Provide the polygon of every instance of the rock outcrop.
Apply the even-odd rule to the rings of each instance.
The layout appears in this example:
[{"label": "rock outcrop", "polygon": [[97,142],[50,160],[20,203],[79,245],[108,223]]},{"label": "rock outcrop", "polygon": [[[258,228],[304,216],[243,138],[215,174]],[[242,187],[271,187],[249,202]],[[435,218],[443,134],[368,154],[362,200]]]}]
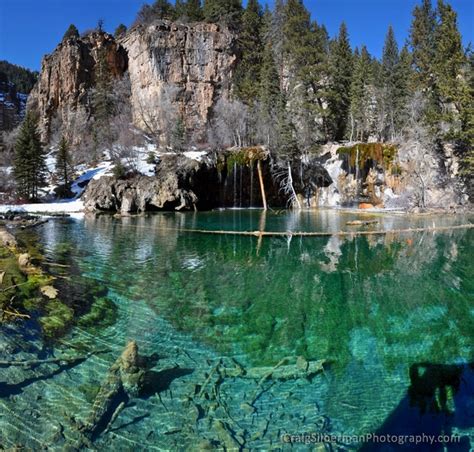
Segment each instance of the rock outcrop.
[{"label": "rock outcrop", "polygon": [[32,108],[39,113],[43,138],[47,139],[49,135],[52,117],[58,112],[64,111],[69,108],[75,109],[82,105],[88,111],[90,104],[90,90],[95,84],[99,55],[105,59],[110,75],[121,76],[127,70],[127,54],[123,47],[117,43],[111,34],[96,31],[81,38],[74,37],[63,40],[56,48],[53,53],[45,56],[42,61],[42,67],[38,81],[31,93],[28,100],[28,108]]},{"label": "rock outcrop", "polygon": [[[158,114],[157,105],[162,104],[163,97],[172,92],[170,102],[184,122],[187,131],[203,135],[213,107],[218,99],[229,94],[231,77],[236,60],[234,49],[237,36],[221,25],[202,23],[184,24],[165,21],[157,21],[147,26],[137,26],[118,42],[110,34],[103,32],[93,32],[83,37],[74,37],[63,40],[52,53],[43,58],[40,76],[28,100],[28,106],[39,113],[43,138],[47,141],[50,133],[52,117],[57,113],[84,108],[87,117],[91,112],[91,90],[95,87],[99,58],[105,58],[109,73],[114,76],[120,76],[127,71],[130,78],[132,115],[137,126],[145,128],[145,111],[150,111],[153,115]],[[159,123],[161,118],[153,118]],[[162,111],[163,116],[170,112]]]},{"label": "rock outcrop", "polygon": [[220,97],[228,95],[232,73],[236,61],[235,48],[236,36],[227,29],[218,24],[202,23],[183,24],[166,21],[158,21],[149,25],[134,27],[121,42],[128,52],[132,111],[135,123],[139,126],[144,126],[144,111],[152,109],[163,96],[167,89],[174,88],[173,99],[189,131],[203,133],[214,104]]},{"label": "rock outcrop", "polygon": [[91,211],[116,211],[125,214],[155,210],[189,210],[194,209],[199,197],[193,192],[191,178],[201,169],[201,163],[180,155],[171,155],[163,158],[157,168],[155,176],[148,176],[138,175],[126,178],[118,178],[110,176],[91,181],[87,187],[83,197],[85,209]]}]

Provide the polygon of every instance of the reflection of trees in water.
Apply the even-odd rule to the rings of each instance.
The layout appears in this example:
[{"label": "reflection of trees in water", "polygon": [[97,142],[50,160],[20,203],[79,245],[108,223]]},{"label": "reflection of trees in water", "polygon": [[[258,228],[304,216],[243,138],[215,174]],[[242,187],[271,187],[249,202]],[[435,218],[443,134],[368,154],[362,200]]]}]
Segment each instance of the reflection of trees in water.
[{"label": "reflection of trees in water", "polygon": [[274,363],[284,356],[301,354],[309,358],[333,358],[341,370],[353,358],[349,345],[351,330],[366,327],[376,339],[377,350],[387,365],[433,359],[446,361],[458,356],[466,356],[471,349],[469,338],[474,325],[467,297],[473,290],[473,275],[469,260],[469,240],[473,231],[457,231],[450,233],[387,234],[382,236],[293,238],[289,246],[284,238],[264,238],[260,245],[255,237],[181,234],[175,228],[190,225],[190,215],[161,214],[152,216],[117,219],[110,216],[87,220],[80,236],[74,237],[70,229],[64,228],[64,240],[77,241],[77,252],[85,252],[84,267],[117,292],[133,300],[145,300],[161,315],[172,321],[177,328],[193,333],[197,339],[208,342],[223,352],[245,352],[253,362]]},{"label": "reflection of trees in water", "polygon": [[[466,250],[453,253],[453,241],[462,241],[465,233],[457,232],[451,235],[418,234],[398,236],[364,237],[340,240],[336,247],[331,245],[331,256],[328,260],[328,246],[334,238],[294,239],[288,249],[285,239],[265,238],[257,256],[255,239],[251,237],[181,235],[176,240],[176,246],[154,251],[154,258],[143,264],[137,276],[142,283],[127,280],[123,282],[136,297],[145,299],[161,314],[172,320],[178,328],[192,332],[200,339],[211,343],[222,351],[243,350],[256,361],[272,362],[288,354],[303,354],[309,358],[332,357],[342,366],[350,360],[349,335],[352,329],[365,326],[377,337],[381,353],[390,365],[410,354],[417,359],[435,355],[446,359],[465,354],[471,315],[463,293],[441,283],[439,275],[450,266],[456,271],[463,271]],[[422,337],[428,334],[432,338],[428,347],[416,347]],[[332,271],[328,271],[327,263],[335,255]],[[126,265],[122,255],[120,266]],[[388,346],[388,354],[382,350]]]}]

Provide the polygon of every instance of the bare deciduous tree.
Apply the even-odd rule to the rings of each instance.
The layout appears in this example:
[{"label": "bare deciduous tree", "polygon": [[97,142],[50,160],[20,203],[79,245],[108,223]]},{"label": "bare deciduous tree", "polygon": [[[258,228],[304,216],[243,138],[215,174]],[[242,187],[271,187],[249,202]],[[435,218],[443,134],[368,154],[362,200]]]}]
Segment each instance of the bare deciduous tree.
[{"label": "bare deciduous tree", "polygon": [[214,116],[209,131],[209,140],[214,146],[223,148],[230,147],[241,147],[251,145],[251,137],[249,121],[249,109],[240,101],[221,98],[218,101],[214,109]]},{"label": "bare deciduous tree", "polygon": [[152,96],[146,99],[138,99],[138,122],[150,139],[158,146],[169,146],[172,141],[174,131],[180,117],[177,102],[179,88],[173,85],[168,85],[161,91],[160,96]]},{"label": "bare deciduous tree", "polygon": [[414,199],[411,200],[420,208],[425,208],[427,203],[427,190],[432,187],[436,186],[439,178],[436,155],[435,156],[436,146],[434,138],[423,122],[424,112],[426,102],[422,93],[418,91],[409,102],[408,107],[408,119],[404,134],[405,138],[400,148],[398,158],[405,171],[405,177],[408,183],[413,189]]}]

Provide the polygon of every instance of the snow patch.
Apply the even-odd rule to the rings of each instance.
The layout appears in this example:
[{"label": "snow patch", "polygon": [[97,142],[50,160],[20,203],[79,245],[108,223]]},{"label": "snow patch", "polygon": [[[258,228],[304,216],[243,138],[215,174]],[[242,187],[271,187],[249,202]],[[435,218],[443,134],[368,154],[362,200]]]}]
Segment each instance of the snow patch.
[{"label": "snow patch", "polygon": [[15,205],[0,205],[0,213],[14,212],[23,213],[40,213],[44,214],[51,213],[73,213],[82,212],[84,208],[83,202],[79,200],[73,200],[75,201],[70,201],[50,203],[25,204]]}]

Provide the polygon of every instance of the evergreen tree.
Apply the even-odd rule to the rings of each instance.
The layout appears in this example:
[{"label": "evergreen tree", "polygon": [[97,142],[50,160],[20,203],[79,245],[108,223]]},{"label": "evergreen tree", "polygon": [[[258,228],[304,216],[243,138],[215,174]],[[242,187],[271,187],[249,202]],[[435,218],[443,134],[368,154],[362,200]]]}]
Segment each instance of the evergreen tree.
[{"label": "evergreen tree", "polygon": [[172,4],[167,0],[155,0],[152,6],[154,18],[157,19],[162,19],[173,20],[175,17],[175,10]]},{"label": "evergreen tree", "polygon": [[392,26],[389,26],[383,50],[382,63],[383,92],[385,96],[384,104],[385,106],[385,113],[387,117],[387,129],[384,133],[384,138],[393,140],[395,136],[395,129],[396,119],[399,107],[398,102],[399,81],[398,77],[399,55],[398,47]]},{"label": "evergreen tree", "polygon": [[200,0],[176,0],[175,7],[176,13],[176,17],[180,19],[185,20],[190,22],[201,21],[203,18]]},{"label": "evergreen tree", "polygon": [[273,56],[272,41],[268,41],[263,52],[261,70],[259,77],[260,81],[259,88],[259,95],[258,95],[262,111],[270,118],[274,109],[280,105],[280,98],[281,94],[280,89],[280,83],[278,71]]},{"label": "evergreen tree", "polygon": [[444,3],[443,0],[439,0],[438,4],[439,24],[436,30],[435,41],[434,71],[436,88],[443,103],[447,104],[453,103],[458,113],[462,108],[460,103],[462,94],[461,94],[464,81],[460,76],[463,68],[466,64],[466,59],[463,51],[461,35],[457,26],[457,15],[450,5]]},{"label": "evergreen tree", "polygon": [[263,43],[262,30],[263,26],[262,13],[258,0],[248,0],[247,6],[242,15],[241,28],[239,35],[239,46],[242,56],[235,75],[235,84],[238,97],[247,104],[251,104],[257,99],[259,88],[259,78],[261,70],[263,49]]},{"label": "evergreen tree", "polygon": [[119,39],[125,35],[127,31],[127,27],[123,24],[119,24],[115,30],[114,34],[114,38]]},{"label": "evergreen tree", "polygon": [[79,32],[77,28],[74,24],[71,24],[66,31],[62,39],[64,41],[73,38],[79,38]]},{"label": "evergreen tree", "polygon": [[209,22],[221,22],[234,28],[238,28],[242,11],[241,0],[204,0],[203,9],[203,15],[205,20]]},{"label": "evergreen tree", "polygon": [[350,92],[351,101],[349,119],[350,140],[366,140],[370,131],[370,111],[372,99],[371,98],[371,88],[374,82],[372,59],[365,46],[363,46],[359,56],[357,48],[354,57],[354,68]]},{"label": "evergreen tree", "polygon": [[291,162],[299,153],[299,149],[296,128],[291,120],[285,107],[287,103],[285,96],[281,95],[280,104],[277,110],[277,114],[276,118],[277,124],[276,131],[275,148],[279,156],[284,159]]},{"label": "evergreen tree", "polygon": [[[288,0],[284,8],[283,43],[283,61],[290,64],[292,77],[290,88],[292,90],[297,89],[298,92],[292,93],[292,102],[293,113],[299,116],[297,121],[300,125],[299,135],[303,148],[307,149],[322,136],[327,139],[327,128],[325,111],[323,107],[325,68],[327,57],[326,51],[327,45],[327,35],[324,29],[311,21],[309,12],[305,7],[301,0]],[[316,126],[316,119],[323,118],[322,133]]]},{"label": "evergreen tree", "polygon": [[432,68],[434,60],[435,48],[436,16],[436,12],[432,9],[431,0],[423,0],[421,6],[415,6],[413,13],[413,19],[410,31],[410,41],[413,57],[413,63],[416,73],[418,83],[424,88],[429,88],[432,84]]},{"label": "evergreen tree", "polygon": [[352,79],[352,51],[349,43],[349,39],[346,25],[342,22],[337,39],[333,41],[330,46],[329,67],[329,84],[327,96],[328,100],[332,135],[335,140],[342,140],[346,135],[346,130],[348,122],[350,102],[350,90]]},{"label": "evergreen tree", "polygon": [[46,168],[45,159],[45,153],[42,146],[38,129],[38,125],[37,118],[30,112],[28,112],[23,122],[15,145],[14,174],[17,184],[18,195],[26,200],[37,201],[39,188],[45,185]]},{"label": "evergreen tree", "polygon": [[284,50],[283,52],[285,38],[284,38],[285,10],[285,5],[284,0],[275,0],[275,6],[272,15],[270,24],[267,24],[266,39],[271,41],[274,54],[274,58],[276,63],[281,82],[283,78],[284,58]]},{"label": "evergreen tree", "polygon": [[70,174],[72,163],[70,153],[70,147],[68,141],[63,135],[60,140],[56,157],[56,170],[57,176],[61,183],[67,188],[69,188],[70,180]]},{"label": "evergreen tree", "polygon": [[174,20],[176,17],[176,12],[174,6],[167,0],[156,0],[152,5],[146,4],[143,5],[138,12],[135,20],[133,25],[142,24],[148,24],[156,20]]},{"label": "evergreen tree", "polygon": [[170,144],[172,148],[175,152],[180,152],[184,151],[185,146],[186,142],[186,131],[185,124],[183,118],[178,117],[171,134]]}]

